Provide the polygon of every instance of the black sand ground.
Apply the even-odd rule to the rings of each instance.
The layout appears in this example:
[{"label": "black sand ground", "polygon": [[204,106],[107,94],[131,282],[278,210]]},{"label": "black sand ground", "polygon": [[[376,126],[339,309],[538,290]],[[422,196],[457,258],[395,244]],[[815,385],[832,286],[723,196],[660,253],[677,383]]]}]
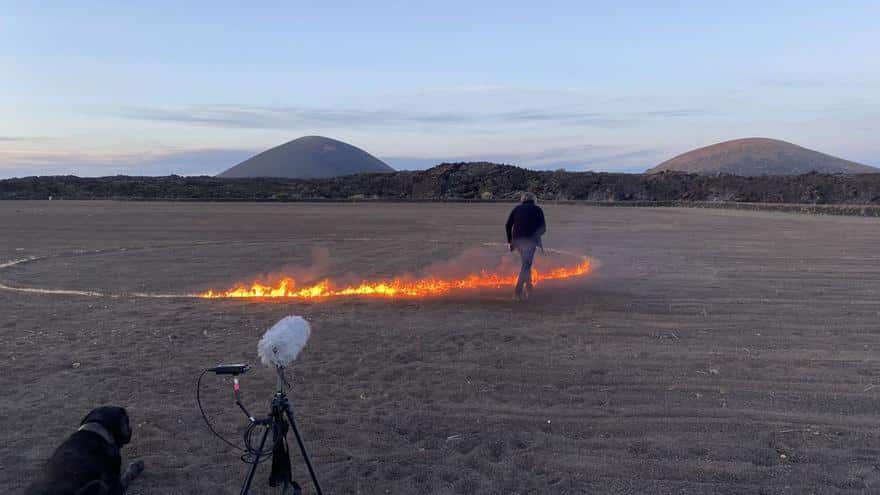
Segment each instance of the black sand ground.
[{"label": "black sand ground", "polygon": [[[17,492],[92,406],[112,402],[128,407],[136,429],[127,456],[146,460],[147,472],[132,488],[134,494],[236,493],[247,468],[205,430],[194,403],[194,383],[200,368],[224,361],[255,361],[255,343],[266,328],[285,314],[303,314],[314,322],[314,335],[293,371],[295,407],[326,493],[868,493],[880,490],[880,440],[877,425],[880,385],[880,302],[880,230],[876,219],[685,209],[620,209],[562,206],[546,208],[550,227],[546,245],[585,251],[604,262],[601,270],[584,283],[561,287],[541,286],[529,306],[517,306],[497,292],[437,301],[341,301],[324,304],[62,296],[0,291],[0,359],[3,383],[0,406],[0,487]],[[371,204],[367,205],[0,202],[0,262],[38,254],[53,257],[0,271],[0,281],[10,285],[114,291],[193,292],[309,261],[314,246],[327,248],[332,258],[321,267],[334,274],[390,275],[452,257],[466,247],[499,240],[508,205]],[[208,376],[203,392],[209,410],[222,432],[237,439],[244,419],[232,404],[229,384]],[[258,411],[265,406],[273,384],[270,372],[260,367],[244,378],[245,399]],[[256,493],[267,493],[268,464],[260,469]],[[301,463],[295,464],[297,479],[311,490]]]}]

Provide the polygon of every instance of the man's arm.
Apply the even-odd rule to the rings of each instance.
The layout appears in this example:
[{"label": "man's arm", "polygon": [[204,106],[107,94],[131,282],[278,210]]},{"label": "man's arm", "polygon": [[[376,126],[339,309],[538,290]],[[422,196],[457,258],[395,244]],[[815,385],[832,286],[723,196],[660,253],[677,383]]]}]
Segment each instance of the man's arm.
[{"label": "man's arm", "polygon": [[506,230],[507,242],[509,245],[512,241],[512,229],[514,222],[514,214],[513,216],[514,211],[512,210],[509,216],[505,226]]},{"label": "man's arm", "polygon": [[537,212],[538,214],[538,227],[534,235],[539,238],[546,233],[546,229],[545,218],[542,209],[538,208]]}]

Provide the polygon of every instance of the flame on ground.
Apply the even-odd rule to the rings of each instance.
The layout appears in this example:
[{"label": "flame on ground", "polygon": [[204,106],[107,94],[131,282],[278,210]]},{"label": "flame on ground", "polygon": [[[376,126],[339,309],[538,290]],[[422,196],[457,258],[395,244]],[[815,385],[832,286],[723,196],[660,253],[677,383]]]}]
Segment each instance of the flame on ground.
[{"label": "flame on ground", "polygon": [[[323,299],[341,297],[421,298],[437,297],[460,291],[488,288],[512,287],[516,282],[518,274],[506,275],[488,271],[483,271],[456,279],[433,278],[415,279],[395,279],[372,282],[364,281],[359,284],[340,287],[335,285],[328,279],[309,286],[299,287],[294,279],[287,277],[274,286],[265,285],[255,282],[248,286],[240,285],[226,291],[207,291],[198,295],[202,298],[274,298]],[[546,281],[567,279],[586,275],[590,273],[592,266],[589,259],[585,258],[575,265],[552,268],[543,272],[533,268],[532,279],[534,284]]]}]

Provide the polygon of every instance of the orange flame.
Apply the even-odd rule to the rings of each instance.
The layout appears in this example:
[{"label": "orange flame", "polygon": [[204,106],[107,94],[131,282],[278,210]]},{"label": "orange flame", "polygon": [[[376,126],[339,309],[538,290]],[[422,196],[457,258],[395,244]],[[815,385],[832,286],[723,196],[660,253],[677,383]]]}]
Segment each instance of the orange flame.
[{"label": "orange flame", "polygon": [[[444,296],[454,291],[511,286],[516,283],[517,275],[502,275],[486,270],[457,279],[429,278],[411,280],[398,278],[376,282],[364,281],[357,285],[337,287],[328,279],[310,286],[298,287],[294,279],[288,277],[283,279],[274,287],[255,282],[248,287],[241,284],[230,290],[216,292],[209,290],[198,295],[203,298],[275,298],[320,299],[344,297],[422,298]],[[545,281],[565,279],[589,274],[592,266],[589,259],[585,258],[575,266],[553,268],[543,273],[533,268],[532,279],[535,284]]]}]

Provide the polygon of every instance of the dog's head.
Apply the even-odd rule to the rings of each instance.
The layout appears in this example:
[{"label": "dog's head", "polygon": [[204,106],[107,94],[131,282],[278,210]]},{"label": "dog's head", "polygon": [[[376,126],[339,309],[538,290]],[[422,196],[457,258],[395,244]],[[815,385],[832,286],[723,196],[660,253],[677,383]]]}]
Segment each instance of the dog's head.
[{"label": "dog's head", "polygon": [[104,427],[113,437],[116,443],[120,447],[129,443],[131,436],[131,431],[128,414],[124,408],[115,406],[103,406],[92,410],[82,421],[81,424],[92,423],[97,423]]}]

